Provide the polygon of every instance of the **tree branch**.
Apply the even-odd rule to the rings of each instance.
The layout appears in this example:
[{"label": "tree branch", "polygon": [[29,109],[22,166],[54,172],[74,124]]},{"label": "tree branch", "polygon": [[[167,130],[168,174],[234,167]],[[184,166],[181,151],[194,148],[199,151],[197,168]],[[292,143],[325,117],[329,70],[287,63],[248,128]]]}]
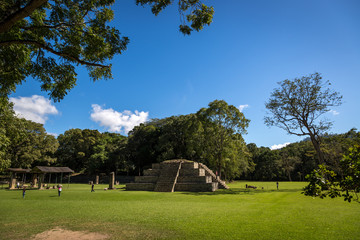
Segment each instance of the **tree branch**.
[{"label": "tree branch", "polygon": [[9,31],[12,27],[14,25],[20,20],[25,18],[29,16],[38,8],[42,5],[48,1],[46,0],[31,0],[25,7],[20,9],[6,18],[3,22],[0,23],[0,33],[3,33]]},{"label": "tree branch", "polygon": [[14,44],[26,44],[35,46],[45,50],[61,57],[67,58],[71,60],[81,64],[82,65],[93,66],[95,67],[108,68],[109,66],[96,63],[88,62],[80,59],[74,56],[70,55],[69,54],[57,51],[54,49],[42,43],[36,41],[30,40],[12,40],[8,41],[0,42],[0,46],[4,46]]}]

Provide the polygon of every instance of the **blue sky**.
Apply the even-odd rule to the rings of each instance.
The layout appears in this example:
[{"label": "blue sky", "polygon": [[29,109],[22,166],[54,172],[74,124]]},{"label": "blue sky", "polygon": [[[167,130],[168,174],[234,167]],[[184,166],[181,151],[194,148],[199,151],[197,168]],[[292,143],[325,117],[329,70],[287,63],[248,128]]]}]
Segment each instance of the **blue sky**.
[{"label": "blue sky", "polygon": [[281,129],[265,126],[263,118],[266,114],[265,103],[278,82],[287,79],[291,79],[316,72],[320,72],[325,80],[332,82],[332,88],[343,95],[343,105],[335,108],[325,116],[334,122],[331,133],[343,133],[354,127],[359,128],[360,110],[359,106],[360,72],[360,0],[255,0],[251,1],[235,0],[216,0],[204,2],[214,6],[215,12],[213,23],[200,32],[195,32],[190,36],[184,36],[177,30],[180,22],[176,4],[155,17],[148,7],[136,6],[133,0],[120,0],[113,6],[115,18],[112,24],[118,28],[122,34],[130,38],[128,49],[121,55],[115,57],[112,62],[114,80],[91,82],[84,68],[78,67],[78,85],[59,103],[47,102],[47,94],[40,91],[39,83],[31,79],[19,87],[15,93],[11,95],[18,112],[27,117],[42,123],[49,133],[60,134],[71,128],[86,128],[123,133],[131,129],[133,125],[152,118],[163,118],[175,115],[194,113],[215,99],[222,99],[237,107],[242,106],[245,117],[251,120],[247,135],[244,136],[246,142],[268,147],[301,140],[301,138],[289,135]]}]

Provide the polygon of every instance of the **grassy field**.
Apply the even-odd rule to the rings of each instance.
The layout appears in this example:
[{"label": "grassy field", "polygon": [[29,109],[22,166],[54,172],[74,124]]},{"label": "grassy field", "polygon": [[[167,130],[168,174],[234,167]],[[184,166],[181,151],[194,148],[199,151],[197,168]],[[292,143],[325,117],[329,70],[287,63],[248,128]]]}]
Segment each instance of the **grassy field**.
[{"label": "grassy field", "polygon": [[[197,193],[177,192],[173,193],[137,192],[119,190],[103,191],[104,185],[95,186],[95,192],[90,193],[91,185],[77,184],[64,185],[62,196],[57,197],[57,190],[29,190],[26,194],[26,198],[22,200],[22,192],[18,190],[9,191],[0,188],[0,239],[27,239],[36,234],[54,228],[58,226],[65,229],[104,233],[110,235],[112,239],[328,239],[360,239],[360,203],[355,202],[349,203],[345,202],[341,199],[315,199],[303,196],[300,192],[305,183],[298,183],[280,182],[278,191],[274,182],[236,182],[228,185],[232,188],[211,193]],[[257,190],[245,190],[245,183],[258,186]]]}]

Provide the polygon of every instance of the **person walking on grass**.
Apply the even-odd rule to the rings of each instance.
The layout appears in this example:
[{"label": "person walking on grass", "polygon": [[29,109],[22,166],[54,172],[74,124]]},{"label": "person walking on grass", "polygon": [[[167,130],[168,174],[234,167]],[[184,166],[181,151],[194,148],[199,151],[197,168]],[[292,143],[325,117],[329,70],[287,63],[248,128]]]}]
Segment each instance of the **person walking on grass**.
[{"label": "person walking on grass", "polygon": [[94,184],[92,184],[91,191],[91,192],[95,192],[94,189]]},{"label": "person walking on grass", "polygon": [[23,200],[25,198],[26,188],[26,186],[23,186],[23,192],[22,196],[23,194]]},{"label": "person walking on grass", "polygon": [[58,196],[60,197],[62,189],[62,185],[58,185]]}]

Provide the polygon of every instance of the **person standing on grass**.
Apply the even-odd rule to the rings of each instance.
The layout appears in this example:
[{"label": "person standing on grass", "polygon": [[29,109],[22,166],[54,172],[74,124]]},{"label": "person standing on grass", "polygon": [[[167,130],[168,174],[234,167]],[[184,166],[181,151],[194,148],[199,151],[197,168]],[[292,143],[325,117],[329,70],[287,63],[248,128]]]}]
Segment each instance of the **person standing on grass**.
[{"label": "person standing on grass", "polygon": [[62,189],[62,185],[58,185],[58,196],[60,197]]},{"label": "person standing on grass", "polygon": [[276,184],[277,186],[277,190],[279,190],[279,182],[277,180]]},{"label": "person standing on grass", "polygon": [[92,184],[91,191],[91,192],[95,192],[94,189],[94,184]]},{"label": "person standing on grass", "polygon": [[23,189],[23,200],[25,198],[26,188],[26,186],[24,186]]}]

